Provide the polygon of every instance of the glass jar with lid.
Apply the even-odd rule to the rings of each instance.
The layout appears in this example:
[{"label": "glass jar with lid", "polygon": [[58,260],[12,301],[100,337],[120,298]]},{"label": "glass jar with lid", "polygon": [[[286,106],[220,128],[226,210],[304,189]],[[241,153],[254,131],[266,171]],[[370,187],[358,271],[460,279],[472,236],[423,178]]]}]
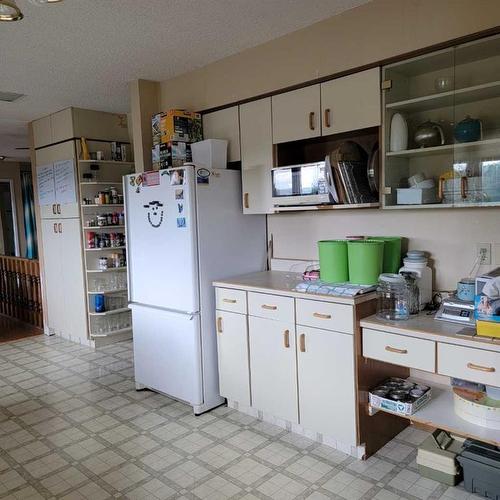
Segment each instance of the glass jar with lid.
[{"label": "glass jar with lid", "polygon": [[408,320],[410,312],[410,295],[408,286],[404,277],[398,274],[384,273],[379,276],[379,284],[377,290],[377,316],[382,319],[389,320]]}]

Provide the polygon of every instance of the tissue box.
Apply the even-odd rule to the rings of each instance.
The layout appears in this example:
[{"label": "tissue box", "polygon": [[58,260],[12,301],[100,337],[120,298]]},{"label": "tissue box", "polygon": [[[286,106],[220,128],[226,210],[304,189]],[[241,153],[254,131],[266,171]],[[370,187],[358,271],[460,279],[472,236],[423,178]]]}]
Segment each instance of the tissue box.
[{"label": "tissue box", "polygon": [[[160,143],[165,144],[173,141],[194,142],[202,140],[202,127],[200,114],[183,110],[170,110],[160,114]],[[154,133],[154,127],[157,115],[154,115],[152,124]]]},{"label": "tissue box", "polygon": [[490,272],[477,277],[475,283],[475,317],[477,321],[477,330],[479,335],[496,336],[500,336],[500,333],[493,334],[499,330],[486,323],[490,322],[500,324],[500,268],[496,268]]},{"label": "tissue box", "polygon": [[436,187],[430,188],[397,188],[397,204],[404,205],[414,205],[434,203],[438,203],[439,201],[436,194]]}]

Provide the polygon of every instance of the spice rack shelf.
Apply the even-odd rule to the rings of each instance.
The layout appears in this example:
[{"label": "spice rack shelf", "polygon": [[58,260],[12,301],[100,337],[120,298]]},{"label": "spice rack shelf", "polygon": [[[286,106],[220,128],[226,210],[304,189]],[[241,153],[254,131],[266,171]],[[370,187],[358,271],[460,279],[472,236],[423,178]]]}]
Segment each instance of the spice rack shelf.
[{"label": "spice rack shelf", "polygon": [[[125,206],[121,198],[123,176],[133,172],[134,162],[107,160],[78,160],[79,170],[78,174],[80,194],[80,207],[82,223],[82,235],[84,243],[84,256],[86,276],[88,325],[91,338],[101,340],[113,337],[112,342],[116,341],[116,337],[129,338],[132,327],[123,328],[123,314],[132,314],[130,309],[118,299],[106,299],[104,309],[96,313],[97,295],[108,297],[127,293],[125,251],[126,245],[88,248],[87,240],[94,232],[96,238],[102,237],[103,233],[125,233],[126,228],[121,215]],[[94,203],[102,192],[111,192],[111,187],[117,191],[120,203]],[[110,212],[118,212],[120,216],[120,221],[113,219],[118,224],[109,224],[110,220],[104,225],[89,225],[98,222],[95,219]],[[97,323],[105,320],[108,325],[108,329],[97,331]],[[108,257],[107,268],[100,263]],[[115,257],[112,253],[117,253],[120,261],[115,263]],[[97,281],[102,291],[95,291]],[[119,289],[112,289],[116,284],[117,278]],[[99,242],[95,240],[91,243],[97,246]],[[118,304],[114,304],[110,301],[118,300]],[[83,203],[88,200],[92,203]],[[118,267],[113,266],[123,264]]]},{"label": "spice rack shelf", "polygon": [[108,225],[104,226],[84,226],[83,229],[87,231],[87,230],[92,231],[110,229],[123,229],[126,227],[123,225]]}]

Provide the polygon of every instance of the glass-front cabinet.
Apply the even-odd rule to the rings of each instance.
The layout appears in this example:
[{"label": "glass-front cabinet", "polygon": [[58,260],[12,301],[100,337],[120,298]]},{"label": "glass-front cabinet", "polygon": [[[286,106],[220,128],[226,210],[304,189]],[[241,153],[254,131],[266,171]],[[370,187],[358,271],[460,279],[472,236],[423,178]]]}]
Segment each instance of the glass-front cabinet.
[{"label": "glass-front cabinet", "polygon": [[500,35],[460,45],[383,67],[383,95],[384,115],[383,138],[383,207],[389,208],[484,206],[500,205]]}]

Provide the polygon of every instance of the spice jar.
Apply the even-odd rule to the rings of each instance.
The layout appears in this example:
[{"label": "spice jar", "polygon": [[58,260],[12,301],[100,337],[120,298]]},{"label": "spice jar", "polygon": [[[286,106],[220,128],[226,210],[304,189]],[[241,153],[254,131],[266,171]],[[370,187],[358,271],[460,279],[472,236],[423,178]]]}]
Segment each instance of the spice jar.
[{"label": "spice jar", "polygon": [[102,227],[106,226],[107,224],[107,219],[105,215],[98,215],[97,218],[97,226]]},{"label": "spice jar", "polygon": [[100,257],[99,260],[99,269],[102,270],[107,270],[108,268],[108,261],[107,257]]}]

